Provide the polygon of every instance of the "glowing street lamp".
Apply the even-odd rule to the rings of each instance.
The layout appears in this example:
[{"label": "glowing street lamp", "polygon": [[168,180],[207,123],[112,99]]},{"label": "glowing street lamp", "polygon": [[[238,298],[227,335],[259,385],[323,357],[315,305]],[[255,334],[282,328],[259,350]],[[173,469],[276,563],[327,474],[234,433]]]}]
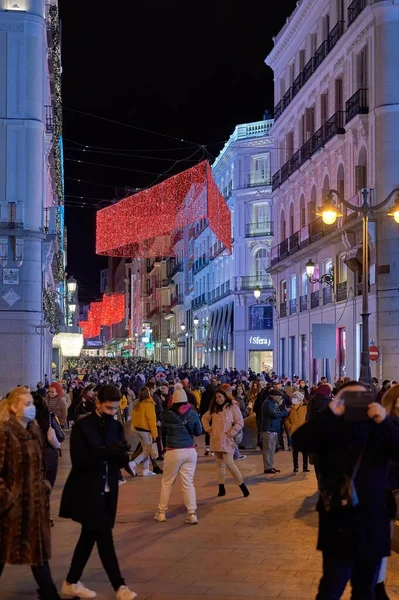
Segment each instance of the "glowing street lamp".
[{"label": "glowing street lamp", "polygon": [[181,331],[184,333],[186,329],[186,326],[184,322],[182,322],[180,326]]}]

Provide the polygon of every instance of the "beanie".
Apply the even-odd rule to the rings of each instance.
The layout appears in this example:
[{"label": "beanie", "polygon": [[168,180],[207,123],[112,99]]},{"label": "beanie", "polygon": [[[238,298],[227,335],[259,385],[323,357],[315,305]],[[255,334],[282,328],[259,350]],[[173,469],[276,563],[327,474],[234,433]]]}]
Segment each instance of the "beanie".
[{"label": "beanie", "polygon": [[183,403],[187,403],[188,399],[186,394],[181,383],[176,383],[174,387],[174,390],[172,403],[174,404]]},{"label": "beanie", "polygon": [[56,382],[52,382],[49,387],[53,388],[57,391],[57,395],[60,397],[64,396],[63,395],[63,389],[60,383]]},{"label": "beanie", "polygon": [[329,384],[320,384],[315,393],[326,396],[331,396],[331,388]]}]

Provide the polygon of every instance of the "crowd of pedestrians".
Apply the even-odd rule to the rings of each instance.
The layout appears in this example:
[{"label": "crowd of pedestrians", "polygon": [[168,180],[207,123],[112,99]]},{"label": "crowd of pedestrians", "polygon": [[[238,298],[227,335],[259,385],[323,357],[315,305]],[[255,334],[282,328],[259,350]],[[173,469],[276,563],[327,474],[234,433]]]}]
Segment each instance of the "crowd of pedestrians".
[{"label": "crowd of pedestrians", "polygon": [[[63,376],[62,382],[38,382],[36,391],[20,385],[0,401],[0,576],[6,563],[30,565],[38,586],[38,597],[44,600],[56,600],[60,598],[50,572],[51,538],[50,494],[56,480],[58,463],[66,433],[70,434],[71,471],[63,489],[59,516],[80,523],[81,531],[61,592],[64,598],[95,598],[96,594],[80,581],[95,544],[117,600],[132,600],[137,595],[128,588],[120,570],[112,535],[117,509],[118,489],[129,477],[162,475],[159,501],[154,518],[159,523],[165,522],[175,480],[179,478],[186,510],[185,524],[198,525],[195,477],[198,453],[196,439],[205,433],[205,456],[215,460],[216,496],[226,496],[226,474],[230,475],[246,499],[251,494],[238,467],[238,461],[244,460],[243,433],[247,428],[255,430],[254,447],[262,454],[264,477],[271,480],[281,472],[276,466],[276,452],[291,451],[293,475],[299,472],[300,462],[305,473],[314,465],[320,497],[317,507],[319,518],[318,548],[323,554],[323,575],[316,600],[340,599],[348,581],[352,582],[353,600],[388,600],[385,585],[387,559],[389,555],[392,525],[396,516],[396,491],[399,486],[399,384],[385,380],[380,389],[374,389],[375,402],[363,384],[342,377],[331,383],[323,378],[313,387],[296,377],[291,380],[271,374],[212,369],[177,368],[136,359],[84,359],[76,362]],[[351,416],[347,405],[351,392],[369,399],[362,418]],[[133,433],[138,441],[136,449],[126,442],[126,433]]]}]

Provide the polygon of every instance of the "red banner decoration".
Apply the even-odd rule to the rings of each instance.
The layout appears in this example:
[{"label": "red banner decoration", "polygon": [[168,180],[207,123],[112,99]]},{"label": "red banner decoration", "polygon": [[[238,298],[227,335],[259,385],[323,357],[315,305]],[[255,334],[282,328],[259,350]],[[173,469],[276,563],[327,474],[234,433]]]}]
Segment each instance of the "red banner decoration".
[{"label": "red banner decoration", "polygon": [[192,225],[204,218],[208,219],[210,227],[217,237],[231,253],[232,246],[231,231],[231,216],[230,211],[214,180],[211,168],[207,160],[159,184],[128,197],[115,204],[97,212],[96,254],[123,257],[142,257],[173,256],[175,243],[181,238],[185,227]]},{"label": "red banner decoration", "polygon": [[89,308],[87,321],[80,321],[78,325],[82,328],[84,338],[87,339],[100,336],[101,326],[110,326],[118,323],[124,319],[125,315],[125,296],[122,292],[117,294],[110,294],[104,295],[102,301],[91,303]]}]

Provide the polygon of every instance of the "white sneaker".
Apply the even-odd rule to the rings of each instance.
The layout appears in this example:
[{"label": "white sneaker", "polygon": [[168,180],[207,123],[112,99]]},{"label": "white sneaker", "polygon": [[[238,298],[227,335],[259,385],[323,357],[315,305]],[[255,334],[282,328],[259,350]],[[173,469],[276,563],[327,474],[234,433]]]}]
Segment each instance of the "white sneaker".
[{"label": "white sneaker", "polygon": [[142,472],[143,477],[147,477],[156,476],[156,472],[155,474],[154,472],[149,470],[150,469],[143,470],[143,474]]},{"label": "white sneaker", "polygon": [[159,522],[166,522],[166,517],[165,513],[158,511],[157,512],[154,517],[155,520]]},{"label": "white sneaker", "polygon": [[134,461],[130,461],[128,464],[130,470],[130,474],[135,477],[136,475],[136,463]]},{"label": "white sneaker", "polygon": [[185,521],[186,524],[198,524],[198,518],[196,514],[194,513],[189,513],[186,518]]},{"label": "white sneaker", "polygon": [[210,449],[211,448],[207,447],[206,446],[204,456],[210,456]]},{"label": "white sneaker", "polygon": [[116,600],[134,600],[137,596],[137,594],[131,591],[127,586],[123,585],[118,590],[116,594]]},{"label": "white sneaker", "polygon": [[121,478],[123,479],[118,480],[118,485],[120,486],[125,484],[126,483],[126,479],[125,478]]},{"label": "white sneaker", "polygon": [[79,581],[74,584],[70,584],[64,581],[61,592],[62,595],[73,598],[86,599],[92,599],[97,597],[97,593],[87,588]]}]

